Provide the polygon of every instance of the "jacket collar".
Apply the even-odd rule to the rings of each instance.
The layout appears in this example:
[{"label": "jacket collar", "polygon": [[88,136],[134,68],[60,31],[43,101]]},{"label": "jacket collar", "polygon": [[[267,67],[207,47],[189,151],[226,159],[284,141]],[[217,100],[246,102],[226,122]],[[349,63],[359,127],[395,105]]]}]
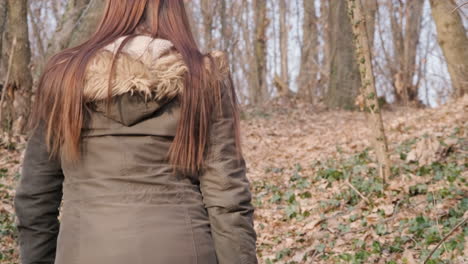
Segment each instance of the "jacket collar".
[{"label": "jacket collar", "polygon": [[[180,54],[174,51],[173,45],[170,41],[146,36],[137,36],[131,40],[124,46],[115,62],[115,73],[112,78],[111,93],[112,97],[122,95],[128,93],[132,94],[138,93],[144,96],[145,100],[157,100],[172,99],[183,92],[184,75],[188,70]],[[126,36],[123,36],[118,39],[97,52],[87,65],[84,90],[84,98],[86,102],[100,101],[107,98],[109,77],[112,62],[118,48]]]}]

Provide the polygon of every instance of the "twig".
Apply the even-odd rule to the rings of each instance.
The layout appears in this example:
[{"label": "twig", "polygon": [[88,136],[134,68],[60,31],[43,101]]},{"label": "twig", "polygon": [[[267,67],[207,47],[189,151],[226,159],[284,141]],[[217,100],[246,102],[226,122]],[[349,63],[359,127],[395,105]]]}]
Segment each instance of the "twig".
[{"label": "twig", "polygon": [[17,41],[16,36],[14,36],[12,43],[11,51],[10,52],[10,56],[8,64],[7,73],[2,91],[0,102],[0,124],[1,124],[3,119],[2,115],[2,111],[3,105],[5,98],[6,90],[9,82],[13,60],[15,48]]},{"label": "twig", "polygon": [[468,217],[466,217],[449,232],[437,245],[430,253],[426,258],[424,262],[424,264],[426,264],[430,258],[431,258],[434,253],[447,238],[459,227],[463,225],[463,224],[467,222],[468,218]]},{"label": "twig", "polygon": [[360,192],[347,180],[344,182],[352,189],[365,201],[366,201],[367,204],[371,204],[370,200],[366,197]]},{"label": "twig", "polygon": [[[442,232],[439,226],[439,219],[440,215],[439,214],[436,218],[436,225],[438,232],[440,236],[441,238],[442,236]],[[433,197],[434,197],[433,201],[433,205],[435,209],[437,206],[437,202],[436,195],[434,191],[431,192]],[[446,252],[447,250],[445,243],[443,243],[444,249]]]},{"label": "twig", "polygon": [[468,2],[466,2],[458,6],[451,11],[451,13],[453,13],[462,7],[466,5],[468,5]]}]

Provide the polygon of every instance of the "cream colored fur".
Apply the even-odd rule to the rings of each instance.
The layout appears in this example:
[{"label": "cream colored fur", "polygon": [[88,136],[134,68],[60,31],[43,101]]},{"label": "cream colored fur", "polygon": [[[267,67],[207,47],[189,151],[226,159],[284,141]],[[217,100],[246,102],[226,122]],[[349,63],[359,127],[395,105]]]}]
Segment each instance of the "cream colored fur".
[{"label": "cream colored fur", "polygon": [[[112,96],[120,95],[128,92],[132,93],[140,93],[147,99],[159,100],[172,98],[183,92],[184,78],[187,68],[182,58],[178,53],[170,51],[173,46],[169,41],[160,39],[154,39],[144,36],[138,36],[132,40],[124,47],[115,63],[115,74],[112,79]],[[112,62],[115,52],[123,38],[121,38],[102,49],[92,58],[87,66],[84,93],[84,97],[86,101],[95,101],[107,98],[108,94],[108,84]]]},{"label": "cream colored fur", "polygon": [[[161,39],[156,39],[146,36],[137,36],[126,44],[120,53],[115,63],[115,73],[112,78],[111,95],[114,96],[121,95],[128,92],[132,93],[139,93],[145,96],[145,99],[159,100],[172,98],[182,93],[184,88],[184,74],[189,71],[180,54],[172,50],[173,44],[169,41]],[[92,58],[87,66],[84,91],[84,95],[85,101],[96,101],[106,99],[108,95],[108,85],[111,67],[114,55],[124,38],[123,36],[101,50]],[[225,53],[219,51],[215,51],[210,54],[214,59],[215,66],[219,69],[220,78],[222,79],[229,71],[229,65]],[[206,64],[207,70],[211,69],[209,61],[207,59]]]}]

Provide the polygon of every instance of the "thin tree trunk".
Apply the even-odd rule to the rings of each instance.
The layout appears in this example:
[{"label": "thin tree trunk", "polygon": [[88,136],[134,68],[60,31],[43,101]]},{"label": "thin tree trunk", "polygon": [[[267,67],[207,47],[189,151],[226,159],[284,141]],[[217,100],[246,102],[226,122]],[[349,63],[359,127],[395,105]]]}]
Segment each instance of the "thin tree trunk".
[{"label": "thin tree trunk", "polygon": [[[6,20],[7,12],[7,4],[6,0],[0,0],[0,61],[2,61],[2,54],[3,54],[2,50],[3,44],[3,40],[5,29]],[[1,66],[0,64],[0,68],[1,70]],[[1,75],[1,71],[0,69],[0,73]]]},{"label": "thin tree trunk", "polygon": [[[316,56],[318,60],[318,53],[320,52],[323,54],[322,63],[317,66],[323,69],[319,71],[319,76],[315,93],[321,98],[317,99],[323,99],[328,92],[329,76],[330,71],[331,59],[331,50],[330,43],[331,35],[329,22],[330,22],[329,15],[330,17],[330,5],[329,0],[320,0],[320,17],[318,17],[318,25],[320,29],[317,33],[322,35],[323,41],[323,45],[316,44],[322,49],[318,51]],[[319,43],[318,40],[317,38],[317,43]]]},{"label": "thin tree trunk", "polygon": [[255,51],[254,51],[256,71],[256,83],[252,100],[253,103],[257,103],[261,102],[266,99],[267,95],[266,85],[265,80],[266,82],[266,31],[268,24],[266,8],[266,0],[255,0],[254,17],[255,15],[255,38],[254,43]]},{"label": "thin tree trunk", "polygon": [[418,87],[413,84],[413,77],[417,71],[416,60],[417,49],[419,42],[421,27],[422,14],[425,0],[407,1],[405,8],[402,2],[397,9],[392,0],[389,2],[391,25],[395,60],[392,64],[397,66],[390,69],[395,89],[396,101],[407,104],[418,99]]},{"label": "thin tree trunk", "polygon": [[91,0],[88,5],[83,12],[77,22],[77,24],[74,28],[71,34],[70,39],[68,43],[68,47],[76,46],[80,44],[90,37],[95,31],[99,22],[102,17],[102,15],[105,5],[106,1],[98,0]]},{"label": "thin tree trunk", "polygon": [[193,34],[198,46],[200,46],[200,34],[198,24],[196,18],[195,20],[196,15],[196,11],[195,6],[193,1],[187,1],[186,8],[187,13],[190,25],[191,25],[192,34]]},{"label": "thin tree trunk", "polygon": [[66,48],[70,46],[70,42],[72,38],[74,29],[76,31],[76,25],[81,16],[88,6],[90,0],[69,0],[65,9],[65,11],[60,20],[57,27],[50,40],[47,46],[46,57],[47,58]]},{"label": "thin tree trunk", "polygon": [[390,170],[391,166],[388,151],[388,146],[386,137],[381,113],[378,101],[377,92],[375,85],[375,80],[373,72],[372,58],[370,44],[368,36],[368,28],[366,24],[366,17],[361,0],[348,0],[348,7],[351,11],[350,14],[353,27],[353,31],[357,41],[357,53],[363,86],[360,96],[364,101],[365,110],[368,114],[369,124],[373,132],[372,140],[377,157],[380,175],[384,182],[390,175]]},{"label": "thin tree trunk", "polygon": [[430,0],[432,12],[432,15],[436,25],[439,45],[442,49],[445,58],[448,65],[448,70],[451,78],[453,89],[453,97],[460,97],[468,93],[468,40],[462,20],[458,12],[452,12],[457,5],[453,0],[439,1]]},{"label": "thin tree trunk", "polygon": [[44,41],[43,43],[42,33],[40,28],[39,23],[36,18],[39,14],[33,14],[33,10],[31,10],[31,6],[29,4],[28,9],[28,15],[30,18],[31,26],[32,24],[33,35],[36,41],[39,55],[39,61],[43,61],[44,60],[45,52]]},{"label": "thin tree trunk", "polygon": [[413,78],[417,71],[416,58],[417,52],[417,48],[419,43],[421,28],[422,16],[424,4],[425,0],[418,0],[409,2],[409,12],[407,12],[408,16],[406,20],[405,34],[404,41],[404,62],[402,67],[404,75],[404,83],[406,83],[406,94],[408,102],[415,102],[418,98],[418,87],[413,84]]},{"label": "thin tree trunk", "polygon": [[330,8],[329,20],[330,32],[330,39],[331,59],[329,83],[327,95],[324,102],[331,108],[355,109],[355,99],[361,84],[361,80],[358,66],[356,58],[355,46],[351,23],[348,14],[348,7],[346,1],[330,1]]},{"label": "thin tree trunk", "polygon": [[367,33],[369,41],[369,44],[372,52],[374,44],[375,28],[376,13],[378,8],[378,5],[377,0],[365,0],[363,3],[364,8],[366,17]]},{"label": "thin tree trunk", "polygon": [[280,42],[281,66],[281,79],[285,85],[288,90],[283,91],[284,95],[289,94],[289,77],[288,54],[288,35],[289,37],[288,31],[289,29],[287,24],[287,20],[288,8],[286,0],[280,0],[279,4],[280,20],[279,22],[280,26],[280,30],[279,34]]},{"label": "thin tree trunk", "polygon": [[319,46],[318,35],[318,24],[315,5],[315,1],[303,0],[304,18],[302,28],[303,32],[303,36],[301,52],[301,61],[300,72],[298,78],[298,96],[302,97],[309,102],[313,102],[313,97],[316,95],[318,67],[318,50]]},{"label": "thin tree trunk", "polygon": [[209,0],[201,0],[201,10],[203,22],[203,30],[204,42],[205,50],[209,51],[213,49],[213,17],[215,8],[213,5],[213,1]]},{"label": "thin tree trunk", "polygon": [[239,17],[235,18],[238,20],[238,28],[240,31],[241,36],[242,34],[243,45],[238,45],[232,46],[235,48],[237,56],[238,64],[244,76],[247,76],[246,84],[249,103],[252,103],[256,94],[258,82],[257,79],[255,51],[254,40],[251,38],[256,37],[251,34],[252,30],[251,21],[249,12],[251,5],[250,1],[246,0],[242,0],[240,8],[241,10]]},{"label": "thin tree trunk", "polygon": [[[5,44],[11,46],[16,37],[16,44],[14,48],[9,82],[5,84],[3,91],[5,99],[4,104],[0,106],[2,109],[2,119],[0,125],[2,131],[17,135],[25,132],[31,104],[31,92],[33,82],[30,69],[31,52],[29,42],[27,15],[28,0],[7,0],[7,26]],[[9,61],[10,54],[4,54],[4,66],[9,67],[5,64]],[[5,50],[10,50],[10,47],[6,47]]]},{"label": "thin tree trunk", "polygon": [[230,46],[232,35],[228,26],[228,20],[227,22],[228,17],[227,10],[227,4],[226,0],[220,0],[220,17],[221,31],[222,39],[221,41],[223,50],[227,50],[230,49]]}]

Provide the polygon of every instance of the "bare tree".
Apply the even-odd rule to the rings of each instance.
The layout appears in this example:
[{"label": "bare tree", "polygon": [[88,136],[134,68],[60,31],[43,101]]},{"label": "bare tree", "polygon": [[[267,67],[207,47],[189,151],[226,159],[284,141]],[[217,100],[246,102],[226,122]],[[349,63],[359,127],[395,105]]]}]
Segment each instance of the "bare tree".
[{"label": "bare tree", "polygon": [[[219,12],[221,28],[221,33],[222,37],[221,44],[223,50],[230,50],[232,41],[232,23],[230,23],[228,18],[228,5],[226,0],[220,0],[220,12]],[[232,4],[231,6],[230,7],[232,8]]]},{"label": "bare tree", "polygon": [[364,13],[366,17],[366,21],[367,35],[369,40],[369,44],[372,52],[374,42],[376,17],[376,13],[378,9],[378,4],[377,0],[364,0],[363,3]]},{"label": "bare tree", "polygon": [[267,17],[267,13],[266,0],[255,0],[254,5],[255,27],[255,37],[254,41],[255,53],[256,81],[251,98],[253,103],[262,102],[267,96],[266,79],[266,60],[267,62],[266,44],[267,40],[266,35],[266,30],[269,22]]},{"label": "bare tree", "polygon": [[[5,29],[6,20],[7,10],[6,0],[0,0],[0,60],[1,62],[2,55],[3,37]],[[1,69],[1,64],[0,67]]]},{"label": "bare tree", "polygon": [[351,23],[348,16],[348,7],[346,1],[330,1],[329,16],[330,35],[329,39],[330,51],[330,73],[328,91],[324,102],[330,107],[337,107],[347,109],[351,109],[355,108],[355,101],[361,82],[356,56],[353,33]]},{"label": "bare tree", "polygon": [[396,101],[407,104],[418,99],[418,87],[412,82],[417,71],[416,60],[416,54],[420,36],[422,15],[424,0],[415,0],[404,3],[400,2],[397,6],[393,1],[389,1],[390,18],[392,35],[393,40],[394,60],[389,62],[388,66],[392,76],[395,91]]},{"label": "bare tree", "polygon": [[317,79],[319,58],[318,57],[319,40],[318,35],[318,24],[316,12],[315,1],[311,1],[303,0],[303,7],[304,15],[302,27],[303,35],[301,53],[301,61],[300,72],[298,78],[298,96],[302,97],[311,103],[313,100],[313,96],[316,95],[315,90],[317,87]]},{"label": "bare tree", "polygon": [[360,97],[364,102],[363,106],[368,114],[369,120],[369,124],[373,132],[372,141],[377,156],[379,168],[379,172],[384,182],[390,175],[390,168],[391,166],[388,151],[388,146],[377,95],[377,91],[375,85],[375,81],[372,62],[371,47],[368,35],[369,33],[369,29],[366,24],[368,17],[365,13],[361,0],[348,0],[348,6],[351,12],[349,12],[351,19],[353,31],[356,37],[357,47],[357,53],[362,82],[363,84]]},{"label": "bare tree", "polygon": [[288,35],[289,28],[287,19],[288,11],[287,0],[280,0],[279,3],[280,20],[279,22],[280,26],[280,30],[279,34],[280,42],[281,65],[281,80],[286,84],[286,88],[289,87],[289,76],[288,53],[288,39],[289,33]]},{"label": "bare tree", "polygon": [[[30,71],[30,64],[31,52],[29,42],[27,12],[28,0],[7,0],[7,27],[5,33],[5,43],[7,47],[4,49],[9,51],[14,41],[17,43],[14,46],[10,76],[8,83],[5,83],[2,91],[4,100],[0,105],[2,115],[0,118],[0,128],[4,131],[14,134],[21,134],[25,132],[28,117],[30,112],[31,98],[31,92],[33,80]],[[4,54],[3,57],[8,59],[2,60],[6,64],[10,59],[10,54]]]},{"label": "bare tree", "polygon": [[76,46],[80,44],[88,38],[95,32],[97,25],[102,17],[102,13],[104,9],[105,5],[105,1],[97,0],[91,0],[81,15],[77,22],[77,25],[73,29],[68,43],[68,47]]},{"label": "bare tree", "polygon": [[[203,22],[203,29],[204,43],[205,49],[209,51],[213,49],[213,20],[216,8],[216,7],[213,1],[207,0],[201,0],[201,11]],[[219,1],[215,1],[216,3]]]},{"label": "bare tree", "polygon": [[[323,40],[323,44],[319,45],[320,43],[317,38],[318,49],[318,53],[324,55],[320,63],[320,67],[316,66],[320,69],[315,93],[321,97],[318,99],[323,99],[326,94],[328,90],[329,79],[331,60],[331,53],[330,40],[331,34],[329,22],[330,20],[330,2],[327,0],[320,0],[320,17],[318,17],[318,25],[319,31],[317,32]],[[317,55],[318,60],[318,54]]]},{"label": "bare tree", "polygon": [[451,79],[455,97],[460,97],[468,93],[468,40],[464,26],[459,13],[457,12],[452,12],[457,6],[453,0],[439,1],[430,0],[432,13],[436,25],[439,45],[441,47],[448,65],[448,68]]},{"label": "bare tree", "polygon": [[[75,27],[77,23],[82,16],[84,12],[88,6],[90,0],[69,0],[65,8],[65,11],[59,20],[58,25],[49,42],[47,48],[46,57],[49,57],[54,54],[70,46],[70,42],[72,37],[72,32],[76,29]],[[54,13],[58,13],[56,10]]]},{"label": "bare tree", "polygon": [[200,45],[200,35],[197,20],[195,19],[196,17],[196,10],[195,6],[194,1],[187,1],[186,6],[186,10],[191,28],[193,34],[195,39],[196,40],[198,45]]}]

